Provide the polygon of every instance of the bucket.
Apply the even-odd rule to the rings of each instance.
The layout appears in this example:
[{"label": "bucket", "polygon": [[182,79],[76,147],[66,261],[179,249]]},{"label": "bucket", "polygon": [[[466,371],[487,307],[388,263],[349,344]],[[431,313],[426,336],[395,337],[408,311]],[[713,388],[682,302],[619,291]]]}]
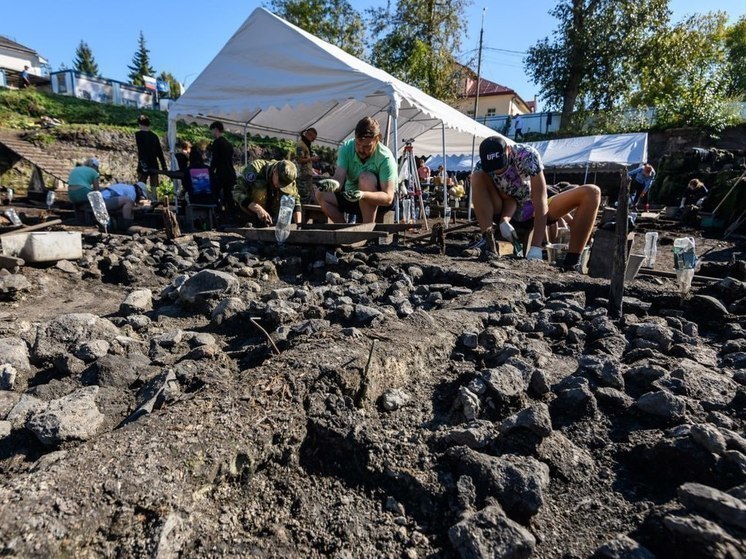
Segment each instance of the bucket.
[{"label": "bucket", "polygon": [[633,281],[636,277],[645,259],[645,255],[637,254],[630,254],[627,263],[625,271],[625,282]]},{"label": "bucket", "polygon": [[80,232],[70,232],[60,231],[58,232],[39,232],[7,234],[2,237],[2,251],[4,255],[19,257],[30,263],[45,262],[63,260],[76,260],[82,258],[82,238]]},{"label": "bucket", "polygon": [[568,249],[568,245],[563,243],[548,243],[545,247],[547,251],[547,258],[549,263],[557,265],[563,262]]}]

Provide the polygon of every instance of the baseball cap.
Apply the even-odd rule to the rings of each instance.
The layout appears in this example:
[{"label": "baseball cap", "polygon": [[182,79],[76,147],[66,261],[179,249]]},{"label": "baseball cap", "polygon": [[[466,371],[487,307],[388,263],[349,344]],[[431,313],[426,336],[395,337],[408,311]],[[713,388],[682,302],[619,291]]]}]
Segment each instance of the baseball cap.
[{"label": "baseball cap", "polygon": [[99,169],[100,165],[100,160],[95,157],[91,157],[86,160],[85,165],[93,168],[97,170]]},{"label": "baseball cap", "polygon": [[295,165],[291,161],[283,160],[276,163],[273,170],[277,172],[279,181],[279,189],[287,194],[290,188],[295,186],[295,181],[297,177],[297,170]]},{"label": "baseball cap", "polygon": [[507,145],[505,139],[499,136],[493,136],[487,138],[481,142],[479,151],[482,169],[486,172],[492,172],[507,166],[507,157],[505,152]]}]

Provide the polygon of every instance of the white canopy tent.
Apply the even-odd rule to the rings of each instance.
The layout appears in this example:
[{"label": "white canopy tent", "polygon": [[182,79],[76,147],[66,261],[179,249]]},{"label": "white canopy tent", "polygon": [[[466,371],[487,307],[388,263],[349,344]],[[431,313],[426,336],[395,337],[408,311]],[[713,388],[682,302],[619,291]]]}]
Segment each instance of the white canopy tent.
[{"label": "white canopy tent", "polygon": [[631,133],[633,134],[601,135],[560,139],[529,143],[540,153],[545,169],[585,172],[587,178],[588,170],[601,171],[608,171],[619,170],[621,166],[638,165],[647,162],[647,133]]},{"label": "white canopy tent", "polygon": [[235,132],[296,139],[301,131],[312,126],[318,130],[317,144],[335,147],[352,136],[356,124],[361,117],[370,116],[378,120],[390,146],[404,147],[399,139],[414,139],[416,153],[471,153],[473,138],[482,139],[497,133],[440,101],[298,28],[262,8],[257,8],[249,17],[187,90],[169,109],[169,144],[172,150],[176,142],[176,121],[207,123],[218,119]]},{"label": "white canopy tent", "polygon": [[[446,159],[445,165],[448,170],[457,172],[470,171],[473,169],[475,163],[480,159],[477,153],[473,161],[471,155],[449,155]],[[434,155],[426,160],[426,164],[429,168],[434,169],[443,164],[443,159],[442,155]]]}]

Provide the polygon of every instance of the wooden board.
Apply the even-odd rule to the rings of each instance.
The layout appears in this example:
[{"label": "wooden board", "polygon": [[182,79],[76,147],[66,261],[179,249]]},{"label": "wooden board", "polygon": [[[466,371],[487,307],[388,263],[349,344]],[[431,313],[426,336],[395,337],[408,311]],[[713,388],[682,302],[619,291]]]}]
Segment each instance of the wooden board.
[{"label": "wooden board", "polygon": [[356,231],[371,231],[391,233],[395,233],[420,228],[421,226],[417,224],[386,224],[378,223],[356,224],[339,224],[330,223],[326,224],[305,224],[301,226],[301,230],[333,230]]},{"label": "wooden board", "polygon": [[[370,231],[326,230],[304,230],[291,230],[285,244],[300,245],[345,246],[357,246],[371,240],[383,238],[388,236],[388,232]],[[249,240],[276,244],[275,228],[237,228],[230,231],[242,234]]]}]

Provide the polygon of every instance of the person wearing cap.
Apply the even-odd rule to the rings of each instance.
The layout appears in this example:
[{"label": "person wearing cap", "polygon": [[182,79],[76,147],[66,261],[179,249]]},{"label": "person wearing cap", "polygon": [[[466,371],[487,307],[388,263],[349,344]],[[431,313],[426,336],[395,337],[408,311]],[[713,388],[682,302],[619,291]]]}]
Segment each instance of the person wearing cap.
[{"label": "person wearing cap", "polygon": [[157,188],[159,184],[159,179],[158,172],[160,163],[160,169],[166,170],[167,166],[160,141],[157,135],[150,130],[150,119],[144,115],[140,115],[137,120],[140,130],[135,133],[136,142],[138,154],[138,162],[137,169],[138,181],[145,183],[149,180],[151,189],[150,194],[150,198],[153,202],[157,201]]},{"label": "person wearing cap", "polygon": [[100,163],[98,159],[94,157],[89,157],[82,165],[78,165],[70,171],[68,178],[68,199],[74,204],[88,203],[87,195],[91,192],[99,189],[99,180],[100,176],[99,171]]},{"label": "person wearing cap", "polygon": [[642,166],[628,173],[628,176],[631,180],[630,189],[630,193],[634,207],[637,208],[637,206],[643,196],[647,198],[648,194],[656,175],[655,170],[652,165],[646,163]]},{"label": "person wearing cap", "polygon": [[234,202],[246,213],[250,216],[256,225],[269,226],[274,224],[279,213],[281,199],[283,195],[289,195],[295,199],[293,221],[298,224],[301,222],[301,200],[296,185],[297,171],[295,166],[291,161],[261,160],[254,160],[246,166],[238,177],[232,193]]},{"label": "person wearing cap", "polygon": [[[514,218],[524,222],[533,218],[533,238],[525,258],[531,260],[541,260],[543,244],[547,225],[574,211],[570,240],[564,266],[568,269],[576,269],[582,251],[588,242],[600,202],[600,190],[596,185],[588,184],[561,192],[548,198],[547,187],[540,155],[533,147],[523,144],[509,144],[502,136],[492,136],[480,143],[480,160],[472,176],[473,205],[483,238],[483,256],[489,258],[498,255],[494,235],[494,220],[503,210],[503,199],[515,200],[517,208]],[[503,237],[516,237],[515,230],[508,222],[500,228]]]},{"label": "person wearing cap", "polygon": [[335,223],[344,223],[344,213],[360,216],[362,224],[375,222],[379,208],[386,212],[393,202],[398,173],[396,159],[390,150],[381,143],[380,127],[377,121],[370,117],[365,117],[357,123],[353,138],[342,143],[338,151],[337,164],[333,180],[343,186],[339,191],[315,189],[316,199],[327,217]]},{"label": "person wearing cap", "polygon": [[313,142],[317,137],[317,132],[315,128],[308,128],[302,132],[296,146],[296,159],[300,170],[298,184],[302,204],[311,204],[314,195],[313,190],[313,180],[314,174],[313,163],[320,160],[319,156],[313,155],[311,148]]},{"label": "person wearing cap", "polygon": [[123,220],[122,229],[126,231],[133,223],[134,217],[134,206],[143,200],[147,199],[145,194],[147,187],[144,182],[140,182],[135,185],[124,183],[116,183],[100,189],[107,209],[111,211],[121,210]]}]

